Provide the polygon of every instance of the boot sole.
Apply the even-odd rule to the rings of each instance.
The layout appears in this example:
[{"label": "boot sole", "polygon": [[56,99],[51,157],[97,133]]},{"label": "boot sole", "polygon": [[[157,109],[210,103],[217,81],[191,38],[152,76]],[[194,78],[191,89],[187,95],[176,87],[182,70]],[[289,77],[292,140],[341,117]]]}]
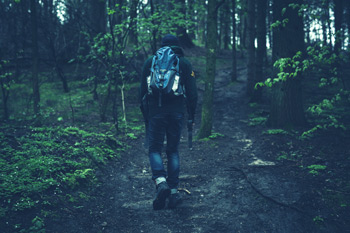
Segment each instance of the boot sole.
[{"label": "boot sole", "polygon": [[164,208],[166,203],[166,198],[169,197],[171,191],[169,190],[171,189],[164,189],[163,191],[162,189],[156,198],[153,202],[153,209],[155,210],[159,210]]}]

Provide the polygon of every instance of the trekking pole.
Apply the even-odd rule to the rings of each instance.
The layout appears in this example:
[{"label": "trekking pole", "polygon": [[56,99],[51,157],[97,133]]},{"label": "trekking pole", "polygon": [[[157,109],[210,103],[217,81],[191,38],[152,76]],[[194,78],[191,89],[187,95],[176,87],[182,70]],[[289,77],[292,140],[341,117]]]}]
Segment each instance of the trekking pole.
[{"label": "trekking pole", "polygon": [[148,149],[149,145],[149,123],[147,119],[145,122],[145,133],[144,148],[147,149]]},{"label": "trekking pole", "polygon": [[192,146],[193,132],[193,127],[194,119],[192,119],[191,109],[190,104],[187,98],[186,99],[186,104],[188,115],[187,127],[188,131],[188,146],[190,150],[192,150]]},{"label": "trekking pole", "polygon": [[191,151],[192,149],[192,137],[193,133],[192,135],[193,129],[193,120],[188,120],[187,126],[188,130],[188,146]]}]

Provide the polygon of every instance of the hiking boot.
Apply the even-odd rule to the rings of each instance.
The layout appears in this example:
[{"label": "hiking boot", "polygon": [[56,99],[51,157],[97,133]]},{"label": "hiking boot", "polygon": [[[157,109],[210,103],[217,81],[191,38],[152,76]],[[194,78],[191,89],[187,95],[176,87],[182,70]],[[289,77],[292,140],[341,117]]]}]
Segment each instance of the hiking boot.
[{"label": "hiking boot", "polygon": [[153,202],[153,209],[155,210],[159,210],[164,208],[165,207],[166,199],[169,197],[170,193],[170,189],[167,183],[165,182],[161,182],[161,183],[157,185],[157,191],[156,198]]},{"label": "hiking boot", "polygon": [[179,205],[181,202],[182,201],[179,193],[174,193],[176,194],[171,194],[169,198],[168,207],[170,209],[175,209],[177,205]]}]

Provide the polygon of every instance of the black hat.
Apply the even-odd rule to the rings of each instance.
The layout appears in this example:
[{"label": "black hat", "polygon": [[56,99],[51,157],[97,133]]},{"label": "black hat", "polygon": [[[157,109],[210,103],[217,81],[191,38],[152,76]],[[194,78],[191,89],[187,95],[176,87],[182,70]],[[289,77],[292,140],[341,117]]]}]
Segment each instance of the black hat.
[{"label": "black hat", "polygon": [[169,34],[167,35],[166,35],[162,38],[161,45],[162,47],[167,46],[180,46],[180,44],[178,38],[176,36]]}]

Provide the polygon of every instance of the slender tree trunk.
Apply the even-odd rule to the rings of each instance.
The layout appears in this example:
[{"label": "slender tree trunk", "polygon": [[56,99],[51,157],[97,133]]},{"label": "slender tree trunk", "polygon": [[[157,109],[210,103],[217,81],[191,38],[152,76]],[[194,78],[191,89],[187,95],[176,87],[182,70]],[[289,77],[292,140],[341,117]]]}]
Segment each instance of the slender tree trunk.
[{"label": "slender tree trunk", "polygon": [[[188,6],[186,16],[187,14],[187,16],[191,22],[197,22],[198,24],[198,21],[196,21],[196,17],[198,17],[198,10],[195,11],[194,6],[195,8],[195,0],[192,0],[187,2]],[[189,30],[189,37],[191,40],[192,41],[196,39],[195,30],[195,25],[193,24],[188,28]]]},{"label": "slender tree trunk", "polygon": [[130,3],[131,4],[130,9],[130,19],[131,19],[129,37],[129,42],[133,45],[138,45],[138,41],[137,24],[137,14],[138,0],[131,0]]},{"label": "slender tree trunk", "polygon": [[334,53],[337,55],[337,59],[335,63],[335,68],[337,69],[337,73],[338,77],[342,80],[343,88],[347,90],[348,88],[349,90],[348,83],[344,74],[343,73],[341,63],[341,59],[339,56],[342,50],[343,32],[342,24],[343,22],[343,0],[334,0],[335,5],[334,8],[334,25],[336,34],[335,35]]},{"label": "slender tree trunk", "polygon": [[[106,5],[106,1],[98,1],[94,0],[96,1],[90,1],[90,8],[91,6],[90,13],[90,19],[92,27],[93,32],[93,36],[95,36],[99,33],[106,33],[107,29],[107,22]],[[110,8],[114,9],[114,5]]]},{"label": "slender tree trunk", "polygon": [[330,19],[326,17],[328,16],[327,11],[329,10],[325,3],[323,3],[323,13],[321,17],[322,27],[323,44],[325,46],[327,46],[328,42],[327,44],[327,21]]},{"label": "slender tree trunk", "polygon": [[229,47],[230,39],[230,11],[229,2],[225,2],[225,4],[223,10],[224,16],[223,21],[224,19],[223,34],[223,46],[226,51]]},{"label": "slender tree trunk", "polygon": [[[152,54],[154,54],[157,50],[157,39],[156,34],[157,36],[157,31],[154,27],[152,30],[152,39],[151,44]],[[155,13],[155,11],[154,0],[150,0],[151,14],[152,15],[156,14]],[[156,23],[153,19],[151,24],[156,25]]]},{"label": "slender tree trunk", "polygon": [[255,79],[255,30],[256,32],[255,25],[255,0],[248,0],[248,15],[247,34],[248,38],[247,43],[248,54],[247,73],[247,89],[246,91],[248,96],[252,97],[254,91]]},{"label": "slender tree trunk", "polygon": [[8,105],[7,105],[9,94],[9,89],[8,91],[6,87],[5,89],[5,85],[2,78],[0,78],[0,82],[2,93],[2,98],[4,114],[4,120],[8,120],[9,116],[8,109]]},{"label": "slender tree trunk", "polygon": [[[67,79],[59,63],[56,53],[56,49],[54,43],[54,42],[51,37],[49,42],[51,49],[52,54],[54,61],[55,68],[58,78],[61,80],[63,89],[64,92],[67,93],[69,92],[69,88]],[[52,34],[51,36],[53,36]]]},{"label": "slender tree trunk", "polygon": [[[270,115],[268,121],[269,125],[273,127],[283,127],[304,126],[306,122],[302,100],[301,75],[297,76],[278,83],[272,86],[272,94]],[[289,21],[285,27],[281,25],[273,30],[273,53],[274,61],[280,58],[292,57],[299,51],[304,52],[304,32],[303,28],[304,26],[302,16],[299,16],[298,9],[294,9],[288,6],[292,3],[303,4],[303,0],[281,0],[277,1],[274,1],[274,23],[278,20],[282,21],[285,17],[289,19]],[[285,8],[286,10],[285,14],[282,16],[281,11]],[[285,70],[286,73],[291,70]]]},{"label": "slender tree trunk", "polygon": [[[187,32],[187,28],[186,28],[183,26],[179,26],[176,33],[182,47],[185,48],[190,48],[194,47],[194,45],[190,37]],[[186,15],[186,9],[187,9],[185,0],[176,0],[177,4],[179,4],[180,8],[180,12],[181,12],[183,16],[183,20],[186,20],[187,16]]]},{"label": "slender tree trunk", "polygon": [[[241,21],[242,27],[241,37],[242,35],[241,41],[242,51],[247,48],[247,39],[248,21],[248,17],[246,13],[248,11],[247,6],[247,4],[249,0],[243,0],[241,1],[242,9],[242,17]],[[243,53],[242,54],[243,56]]]},{"label": "slender tree trunk", "polygon": [[[260,82],[264,80],[264,70],[266,47],[266,16],[267,4],[267,0],[258,0],[257,3],[257,39],[258,45],[257,49],[256,58],[255,83]],[[253,86],[253,94],[251,100],[251,102],[261,102],[262,98],[262,88],[260,87],[256,90]]]},{"label": "slender tree trunk", "polygon": [[[271,0],[268,0],[268,8],[267,21],[268,19],[267,25],[271,25],[273,22],[273,14],[271,13],[272,9],[272,4]],[[272,38],[272,31],[270,27],[270,26],[266,29],[268,30],[267,34],[269,43],[269,49],[272,50],[273,39]],[[266,50],[265,56],[266,64],[266,68],[269,64],[269,59]]]},{"label": "slender tree trunk", "polygon": [[100,116],[101,122],[106,122],[107,120],[107,114],[106,114],[107,112],[110,99],[112,92],[112,85],[113,85],[111,81],[108,83],[107,92],[107,93],[105,97],[102,102],[102,103],[100,107],[101,108],[100,112]]},{"label": "slender tree trunk", "polygon": [[199,131],[198,138],[203,138],[207,137],[211,135],[213,116],[213,99],[214,85],[216,66],[216,60],[217,38],[217,11],[216,0],[208,0],[207,30],[207,49],[206,62],[206,71],[205,90],[202,109],[202,118],[201,127]]},{"label": "slender tree trunk", "polygon": [[[310,33],[311,35],[310,26],[310,17],[306,16],[306,20],[304,21],[305,27],[305,32],[306,42],[309,46],[311,44],[311,40]],[[317,41],[317,33],[315,33],[316,39]]]},{"label": "slender tree trunk", "polygon": [[235,16],[236,12],[236,0],[232,0],[232,36],[233,40],[232,45],[232,70],[231,81],[233,82],[237,81],[237,59],[236,42],[236,20]]},{"label": "slender tree trunk", "polygon": [[350,50],[350,1],[346,1],[347,16],[346,19],[347,28],[348,38],[348,44],[347,48],[349,52]]},{"label": "slender tree trunk", "polygon": [[[333,46],[332,42],[332,38],[333,36],[332,29],[331,20],[327,20],[328,31],[328,35],[329,45],[331,48],[331,50]],[[325,8],[327,8],[326,11],[326,18],[329,19],[330,19],[329,6],[330,8],[330,0],[325,0],[326,4]]]},{"label": "slender tree trunk", "polygon": [[217,43],[218,42],[217,48],[219,51],[222,47],[222,40],[223,34],[222,30],[223,26],[223,11],[220,9],[218,12],[218,39]]},{"label": "slender tree trunk", "polygon": [[[31,0],[30,3],[31,14],[32,38],[32,74],[33,96],[33,108],[35,116],[36,117],[40,117],[40,97],[39,86],[38,67],[39,61],[38,40],[38,30],[37,19],[36,2],[35,0]],[[37,123],[40,124],[40,122]]]},{"label": "slender tree trunk", "polygon": [[342,44],[342,31],[343,13],[343,0],[334,0],[335,5],[334,10],[334,25],[336,34],[335,38],[334,51],[338,56],[340,52]]},{"label": "slender tree trunk", "polygon": [[[197,32],[198,40],[199,44],[205,44],[206,42],[206,20],[207,18],[205,14],[206,11],[201,13],[203,14],[198,14],[198,20],[199,20],[197,28]],[[205,8],[207,8],[207,6],[205,3]]]}]

